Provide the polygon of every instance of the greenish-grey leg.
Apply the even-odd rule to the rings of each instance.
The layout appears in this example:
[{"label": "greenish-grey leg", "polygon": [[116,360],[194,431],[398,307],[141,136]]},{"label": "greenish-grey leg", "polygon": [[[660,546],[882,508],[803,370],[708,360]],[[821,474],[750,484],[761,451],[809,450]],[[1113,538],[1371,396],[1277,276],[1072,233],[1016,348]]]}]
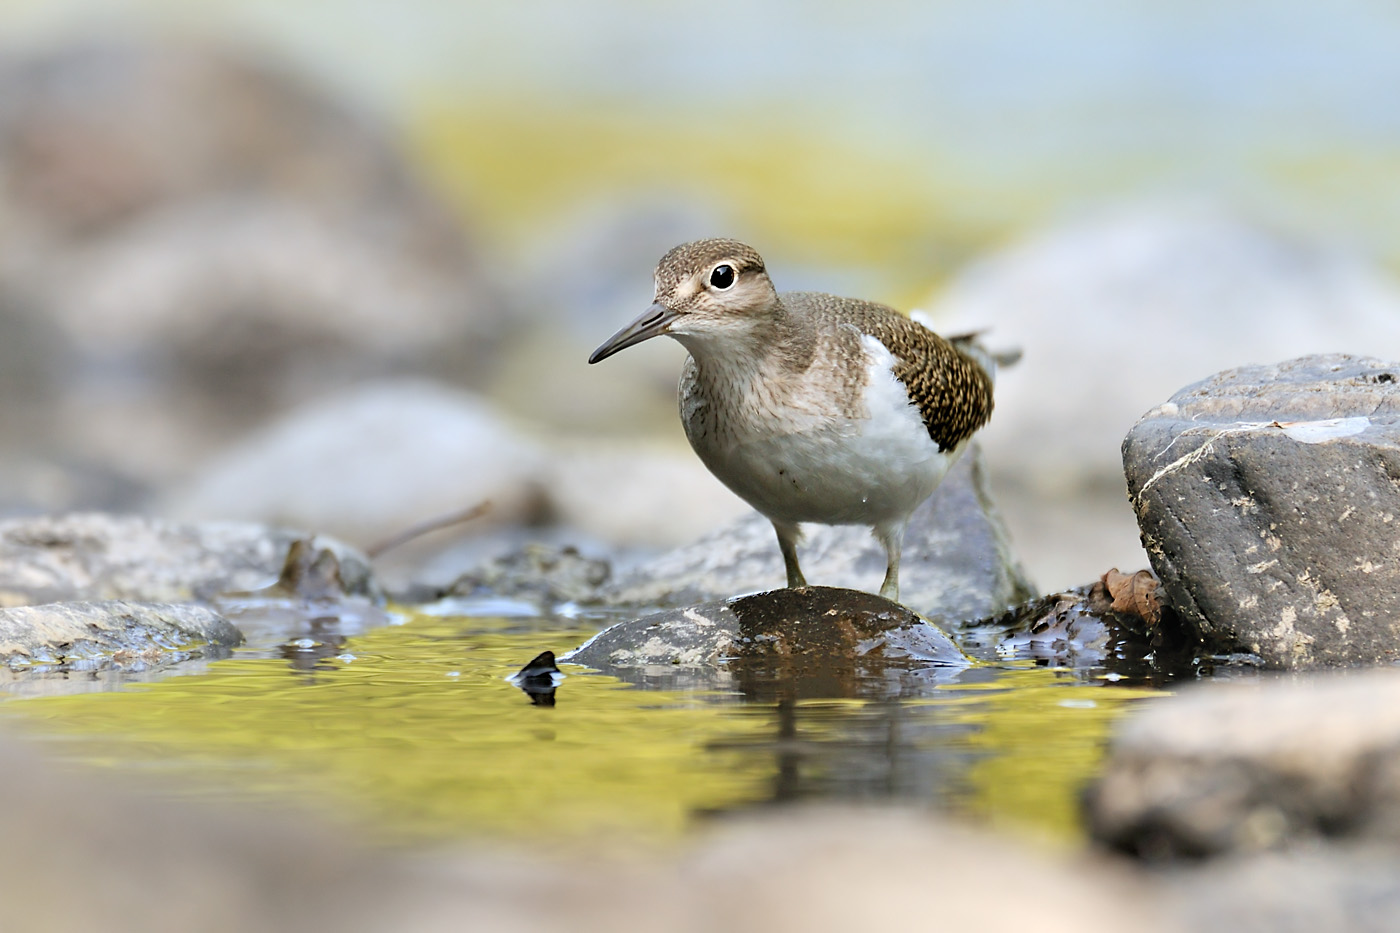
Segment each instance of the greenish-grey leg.
[{"label": "greenish-grey leg", "polygon": [[887,571],[880,590],[880,596],[895,602],[899,602],[899,574],[902,545],[905,529],[905,522],[894,525],[876,526],[872,531],[887,553]]},{"label": "greenish-grey leg", "polygon": [[772,521],[777,536],[784,562],[787,578],[787,588],[802,587],[807,585],[799,565],[796,548],[798,542],[801,538],[801,531],[799,526],[795,524],[789,524]]}]

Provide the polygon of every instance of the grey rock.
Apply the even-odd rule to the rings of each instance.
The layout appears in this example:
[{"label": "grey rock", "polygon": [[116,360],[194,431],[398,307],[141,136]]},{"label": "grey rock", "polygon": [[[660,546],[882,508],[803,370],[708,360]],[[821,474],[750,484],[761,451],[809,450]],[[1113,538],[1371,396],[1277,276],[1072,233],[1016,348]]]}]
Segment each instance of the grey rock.
[{"label": "grey rock", "polygon": [[495,596],[527,598],[547,606],[567,602],[589,602],[596,598],[597,590],[608,578],[611,571],[610,564],[604,559],[587,557],[571,546],[551,547],[540,544],[533,544],[496,558],[461,576],[448,587],[444,596],[471,596],[483,591]]},{"label": "grey rock", "polygon": [[[298,532],[253,524],[228,522],[181,524],[137,517],[86,513],[0,521],[0,607],[82,600],[127,600],[141,602],[177,602],[208,601],[221,594],[259,590],[275,583],[284,569],[293,543],[306,538]],[[311,552],[329,551],[336,559],[338,577],[346,594],[373,597],[378,593],[366,558],[332,538],[312,538]]]},{"label": "grey rock", "polygon": [[1174,609],[1214,650],[1253,652],[1270,667],[1297,668],[1381,662],[1400,658],[1400,566],[1394,545],[1400,500],[1400,364],[1355,356],[1329,355],[1229,370],[1182,390],[1141,419],[1123,443],[1123,462],[1144,545]]},{"label": "grey rock", "polygon": [[1124,504],[1118,444],[1139,415],[1180,388],[1219,370],[1249,362],[1268,362],[1314,353],[1362,351],[1400,359],[1400,287],[1387,271],[1338,243],[1215,203],[1151,202],[1115,206],[1044,230],[968,266],[923,306],[946,331],[990,328],[989,342],[1023,347],[1024,360],[998,376],[996,414],[980,435],[992,469],[992,480],[1021,557],[1037,582],[1054,589],[1076,585],[1112,566],[1139,566],[1143,560],[1131,511]]},{"label": "grey rock", "polygon": [[0,409],[0,430],[24,429],[29,451],[0,451],[0,475],[15,511],[131,507],[272,413],[334,387],[405,372],[438,373],[458,381],[484,383],[511,318],[500,291],[469,238],[400,152],[391,128],[272,60],[232,44],[108,35],[27,52],[11,46],[0,54],[0,190],[0,356],[6,384],[39,372]]},{"label": "grey rock", "polygon": [[213,610],[202,606],[142,603],[115,600],[99,602],[74,602],[0,609],[0,660],[12,669],[89,669],[95,665],[140,663],[149,666],[199,655],[201,650],[227,648],[240,644],[244,638],[238,629]]},{"label": "grey rock", "polygon": [[[950,624],[987,617],[1035,594],[1011,554],[1006,532],[988,491],[980,453],[975,444],[950,472],[936,492],[914,514],[906,534],[901,571],[901,601],[929,618]],[[693,543],[626,572],[602,591],[601,598],[612,605],[683,606],[781,586],[786,577],[771,523],[756,513]],[[806,542],[798,548],[806,578],[813,583],[877,588],[887,565],[883,551],[864,527],[808,525]]]},{"label": "grey rock", "polygon": [[1400,670],[1317,674],[1297,680],[1248,680],[1200,685],[1154,701],[1118,726],[1103,773],[1085,798],[1090,833],[1103,844],[1154,860],[1274,849],[1324,838],[1369,839],[1400,847]]},{"label": "grey rock", "polygon": [[297,408],[255,432],[217,458],[188,483],[176,488],[156,506],[162,514],[185,520],[224,518],[282,523],[321,530],[368,547],[416,524],[490,500],[491,510],[467,529],[474,532],[484,524],[523,522],[538,508],[539,494],[534,472],[543,454],[539,446],[512,427],[480,396],[419,379],[366,384]]},{"label": "grey rock", "polygon": [[970,664],[945,633],[904,607],[869,593],[826,587],[807,587],[779,590],[658,613],[612,625],[560,660],[592,667],[631,682],[667,688],[724,684],[760,700],[776,696],[881,696],[914,694],[956,674]]},{"label": "grey rock", "polygon": [[1170,905],[1170,913],[1186,929],[1208,933],[1287,933],[1388,933],[1395,928],[1395,919],[1400,913],[1400,858],[1395,851],[1372,844],[1316,845],[1305,849],[1212,860],[1204,865],[1177,871],[1162,879],[1160,894]]}]

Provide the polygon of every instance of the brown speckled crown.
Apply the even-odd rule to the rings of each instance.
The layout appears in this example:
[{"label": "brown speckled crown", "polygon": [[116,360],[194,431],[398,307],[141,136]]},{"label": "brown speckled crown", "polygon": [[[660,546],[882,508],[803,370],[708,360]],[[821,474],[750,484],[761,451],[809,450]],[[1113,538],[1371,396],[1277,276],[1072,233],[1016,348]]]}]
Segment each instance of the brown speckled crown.
[{"label": "brown speckled crown", "polygon": [[879,340],[897,359],[894,372],[917,406],[931,439],[944,451],[955,447],[988,422],[993,409],[992,378],[976,360],[961,352],[948,341],[891,308],[880,304],[816,293],[784,293],[779,297],[784,306],[824,326],[848,324]]},{"label": "brown speckled crown", "polygon": [[674,290],[681,282],[721,260],[729,260],[735,267],[736,274],[747,271],[764,271],[764,264],[761,257],[754,249],[735,239],[711,238],[686,243],[671,249],[658,263],[655,273],[658,295],[664,295]]}]

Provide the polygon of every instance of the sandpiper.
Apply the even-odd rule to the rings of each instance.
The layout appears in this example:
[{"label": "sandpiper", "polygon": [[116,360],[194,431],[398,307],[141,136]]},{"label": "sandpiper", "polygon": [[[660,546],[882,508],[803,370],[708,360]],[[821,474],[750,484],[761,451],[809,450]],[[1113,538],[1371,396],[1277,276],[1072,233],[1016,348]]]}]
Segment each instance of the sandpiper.
[{"label": "sandpiper", "polygon": [[903,535],[912,512],[934,491],[973,433],[987,422],[993,407],[992,359],[968,337],[946,339],[886,305],[824,294],[776,291],[756,250],[733,239],[706,239],[677,246],[656,267],[654,302],[645,312],[598,347],[588,360],[592,363],[662,333],[678,340],[689,352],[679,383],[680,413],[689,442],[704,463],[724,484],[773,522],[791,587],[806,585],[797,557],[801,523],[870,525],[889,560],[879,595],[896,601]]}]

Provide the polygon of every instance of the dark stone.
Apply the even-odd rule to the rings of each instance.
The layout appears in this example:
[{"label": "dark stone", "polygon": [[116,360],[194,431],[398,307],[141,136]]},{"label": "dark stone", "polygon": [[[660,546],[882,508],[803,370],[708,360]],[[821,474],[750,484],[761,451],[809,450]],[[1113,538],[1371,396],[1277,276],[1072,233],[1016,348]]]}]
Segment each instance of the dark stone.
[{"label": "dark stone", "polygon": [[969,663],[945,633],[900,605],[868,593],[827,587],[807,587],[778,590],[654,614],[613,625],[562,659],[592,667],[628,681],[649,686],[731,686],[753,699],[914,695],[964,669]]},{"label": "dark stone", "polygon": [[1102,775],[1086,796],[1086,813],[1091,836],[1107,846],[1148,859],[1178,859],[1284,848],[1305,841],[1342,838],[1400,844],[1400,670],[1319,674],[1304,679],[1203,684],[1154,701],[1118,726]]},{"label": "dark stone", "polygon": [[1400,364],[1342,354],[1229,370],[1183,390],[1136,423],[1123,445],[1125,472],[1144,543],[1168,599],[1184,622],[1216,652],[1253,652],[1268,666],[1288,669],[1391,661],[1400,658],[1400,568],[1396,540],[1400,501]]},{"label": "dark stone", "polygon": [[1194,676],[1215,666],[1213,662],[1204,664],[1197,654],[1198,642],[1180,637],[1180,624],[1169,607],[1161,607],[1160,615],[1150,620],[1132,612],[1114,610],[1114,602],[1102,581],[1030,600],[1003,613],[963,628],[958,634],[958,644],[969,656],[984,660],[1026,659],[1097,676],[1105,671],[1129,682],[1163,684],[1184,676]]},{"label": "dark stone", "polygon": [[89,669],[112,665],[152,666],[197,656],[212,648],[216,657],[242,642],[242,633],[219,614],[203,606],[138,603],[118,601],[76,602],[0,609],[0,660],[14,670],[56,670]]},{"label": "dark stone", "polygon": [[[946,625],[987,617],[1035,595],[1012,556],[1006,533],[987,488],[980,454],[975,445],[953,468],[935,493],[914,513],[905,538],[900,578],[901,602]],[[644,606],[683,606],[779,587],[786,577],[772,525],[757,513],[624,574],[603,589],[600,597],[609,604]],[[806,542],[798,548],[805,578],[819,584],[863,585],[877,590],[886,568],[886,557],[865,526],[805,525]]]}]

